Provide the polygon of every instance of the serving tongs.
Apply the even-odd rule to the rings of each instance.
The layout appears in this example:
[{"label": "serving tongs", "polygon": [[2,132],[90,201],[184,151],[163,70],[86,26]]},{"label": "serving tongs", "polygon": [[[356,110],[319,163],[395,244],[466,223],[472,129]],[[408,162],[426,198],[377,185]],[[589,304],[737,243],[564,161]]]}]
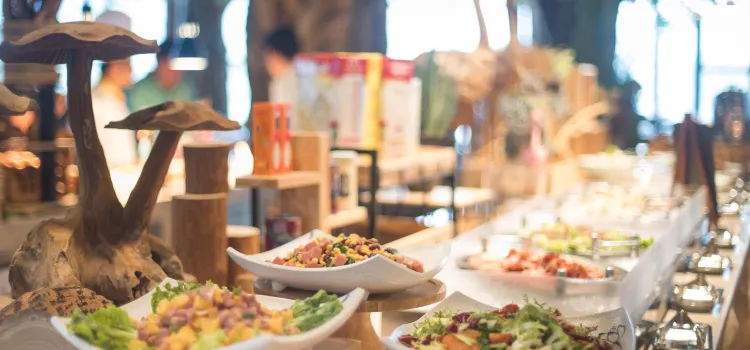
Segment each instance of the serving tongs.
[{"label": "serving tongs", "polygon": [[705,274],[699,272],[695,280],[683,285],[675,285],[673,291],[674,301],[677,307],[687,311],[701,313],[710,313],[716,305],[720,303],[722,298],[723,290],[714,286],[708,282]]},{"label": "serving tongs", "polygon": [[655,336],[652,343],[653,349],[660,350],[682,349],[699,350],[712,350],[712,340],[711,327],[708,325],[694,323],[689,317],[686,311],[681,309],[670,321],[656,325],[652,331]]},{"label": "serving tongs", "polygon": [[694,253],[688,264],[689,270],[696,273],[701,273],[711,275],[722,274],[727,269],[731,267],[732,262],[729,257],[724,257],[720,255],[714,237],[712,237],[709,241],[704,252],[702,253]]}]

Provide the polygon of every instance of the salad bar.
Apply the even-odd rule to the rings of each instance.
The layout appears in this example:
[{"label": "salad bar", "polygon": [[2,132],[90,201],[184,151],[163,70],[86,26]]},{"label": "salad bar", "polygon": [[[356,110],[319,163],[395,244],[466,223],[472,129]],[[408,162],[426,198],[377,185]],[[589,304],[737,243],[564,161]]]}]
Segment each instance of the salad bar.
[{"label": "salad bar", "polygon": [[[741,214],[727,215],[720,226],[703,225],[702,215],[705,191],[701,188],[686,191],[681,201],[669,201],[656,189],[638,189],[643,201],[662,203],[649,209],[657,214],[625,224],[620,217],[601,214],[581,223],[579,213],[560,211],[560,203],[577,198],[580,202],[601,190],[599,183],[552,198],[532,199],[494,221],[446,242],[420,246],[402,246],[398,240],[387,244],[354,233],[333,235],[316,230],[274,249],[249,256],[228,247],[228,257],[256,277],[251,289],[217,285],[211,282],[189,283],[168,278],[145,294],[127,303],[59,312],[50,320],[51,327],[75,349],[193,350],[226,349],[420,349],[424,350],[559,349],[641,349],[646,343],[656,349],[680,348],[675,329],[691,330],[692,343],[706,345],[692,349],[715,349],[728,328],[724,324],[737,291],[748,245]],[[372,321],[382,317],[382,325]]]}]

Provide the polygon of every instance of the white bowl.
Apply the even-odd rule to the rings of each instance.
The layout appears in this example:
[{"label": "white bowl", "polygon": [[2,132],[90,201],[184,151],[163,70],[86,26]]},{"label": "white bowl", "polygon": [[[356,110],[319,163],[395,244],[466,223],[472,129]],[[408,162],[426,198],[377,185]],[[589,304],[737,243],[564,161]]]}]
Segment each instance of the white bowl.
[{"label": "white bowl", "polygon": [[[596,326],[600,337],[606,337],[610,342],[619,344],[618,349],[627,350],[635,350],[635,334],[633,326],[628,314],[624,309],[620,308],[615,310],[592,315],[566,318],[568,322],[576,325],[580,324],[588,327]],[[415,325],[434,315],[438,311],[454,311],[466,312],[495,310],[502,306],[495,307],[487,305],[470,298],[459,292],[455,292],[434,307],[417,321],[397,327],[390,336],[381,338],[382,344],[389,350],[410,350],[398,342],[398,338],[403,335],[412,333],[415,329]]]},{"label": "white bowl", "polygon": [[322,289],[335,293],[346,293],[357,288],[362,288],[371,293],[388,293],[404,290],[428,281],[441,270],[447,261],[450,250],[450,241],[439,245],[399,249],[399,254],[418,260],[423,264],[425,272],[419,273],[383,256],[378,255],[357,263],[337,267],[307,268],[284,266],[267,262],[278,256],[284,257],[297,247],[320,237],[333,237],[320,231],[315,230],[273,250],[253,255],[245,255],[230,247],[226,250],[231,259],[249,272],[259,277],[273,281],[274,290],[280,291],[288,287],[314,291]]},{"label": "white bowl", "polygon": [[[284,336],[264,335],[225,347],[218,350],[238,350],[285,349],[295,350],[311,348],[316,344],[325,340],[345,324],[368,294],[364,289],[357,289],[339,298],[343,305],[342,311],[324,324],[307,332],[295,335]],[[50,321],[56,330],[78,350],[93,350],[97,348],[87,343],[69,332],[66,325],[70,322],[69,318],[53,316]],[[138,299],[121,307],[134,319],[139,320],[152,313],[151,300],[154,290]],[[269,309],[283,309],[288,308],[293,304],[294,300],[266,296],[256,295],[256,299],[265,307]],[[175,280],[167,278],[159,285],[176,284]]]}]

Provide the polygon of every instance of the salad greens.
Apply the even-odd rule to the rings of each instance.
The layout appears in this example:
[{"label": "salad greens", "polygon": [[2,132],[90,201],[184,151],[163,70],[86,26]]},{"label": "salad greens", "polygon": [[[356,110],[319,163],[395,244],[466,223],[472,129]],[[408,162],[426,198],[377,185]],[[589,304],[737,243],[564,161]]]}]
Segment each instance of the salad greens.
[{"label": "salad greens", "polygon": [[[166,284],[163,289],[159,286],[157,286],[151,300],[152,313],[157,311],[157,307],[162,300],[171,300],[177,296],[187,291],[196,290],[201,288],[203,286],[200,284],[193,284],[179,281],[176,286],[171,284]],[[212,282],[208,281],[207,284],[212,284]]]},{"label": "salad greens", "polygon": [[527,302],[522,308],[515,304],[506,305],[503,309],[481,312],[458,312],[444,311],[435,313],[432,317],[417,324],[412,334],[399,337],[399,341],[406,346],[418,350],[497,349],[529,350],[534,349],[609,350],[612,346],[599,339],[591,333],[596,329],[572,325],[563,320],[559,312],[553,308],[548,308],[541,304]]},{"label": "salad greens", "polygon": [[[592,248],[592,242],[590,232],[583,228],[558,223],[551,225],[543,225],[540,230],[532,234],[532,239],[535,245],[552,252],[573,254],[577,254],[591,252]],[[654,241],[653,237],[643,239],[621,233],[618,229],[606,231],[600,236],[600,240],[609,241],[624,241],[638,239],[639,249],[644,250],[648,248]],[[600,247],[601,251],[618,252],[629,252],[632,247],[622,246],[617,247]]]},{"label": "salad greens", "polygon": [[103,349],[120,350],[125,350],[130,349],[129,344],[131,340],[135,339],[137,335],[136,326],[125,311],[114,306],[110,306],[85,316],[78,308],[72,313],[72,319],[68,326],[68,330],[73,334],[91,344]]},{"label": "salad greens", "polygon": [[300,331],[304,332],[317,327],[323,324],[343,310],[343,305],[336,295],[328,295],[325,291],[320,290],[314,296],[300,300],[296,300],[290,308],[294,315],[294,319],[290,321],[290,325],[297,327]]}]

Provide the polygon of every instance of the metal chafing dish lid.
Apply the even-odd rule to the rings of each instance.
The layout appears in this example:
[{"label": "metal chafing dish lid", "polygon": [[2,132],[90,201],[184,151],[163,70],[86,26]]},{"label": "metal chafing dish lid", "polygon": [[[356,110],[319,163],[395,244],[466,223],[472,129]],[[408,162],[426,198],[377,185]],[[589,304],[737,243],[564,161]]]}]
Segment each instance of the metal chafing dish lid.
[{"label": "metal chafing dish lid", "polygon": [[661,324],[657,326],[656,337],[654,340],[654,344],[657,349],[679,349],[706,350],[706,345],[707,333],[705,328],[694,323],[688,316],[684,310],[679,310],[676,316],[669,321]]},{"label": "metal chafing dish lid", "polygon": [[737,236],[730,231],[724,228],[719,228],[717,227],[709,233],[714,239],[715,244],[719,248],[733,248],[736,244],[738,240],[738,236]]},{"label": "metal chafing dish lid", "polygon": [[675,286],[673,291],[676,304],[680,307],[687,310],[697,312],[710,312],[714,307],[721,297],[721,291],[709,283],[706,278],[705,274],[699,273],[695,280],[681,286]]}]

